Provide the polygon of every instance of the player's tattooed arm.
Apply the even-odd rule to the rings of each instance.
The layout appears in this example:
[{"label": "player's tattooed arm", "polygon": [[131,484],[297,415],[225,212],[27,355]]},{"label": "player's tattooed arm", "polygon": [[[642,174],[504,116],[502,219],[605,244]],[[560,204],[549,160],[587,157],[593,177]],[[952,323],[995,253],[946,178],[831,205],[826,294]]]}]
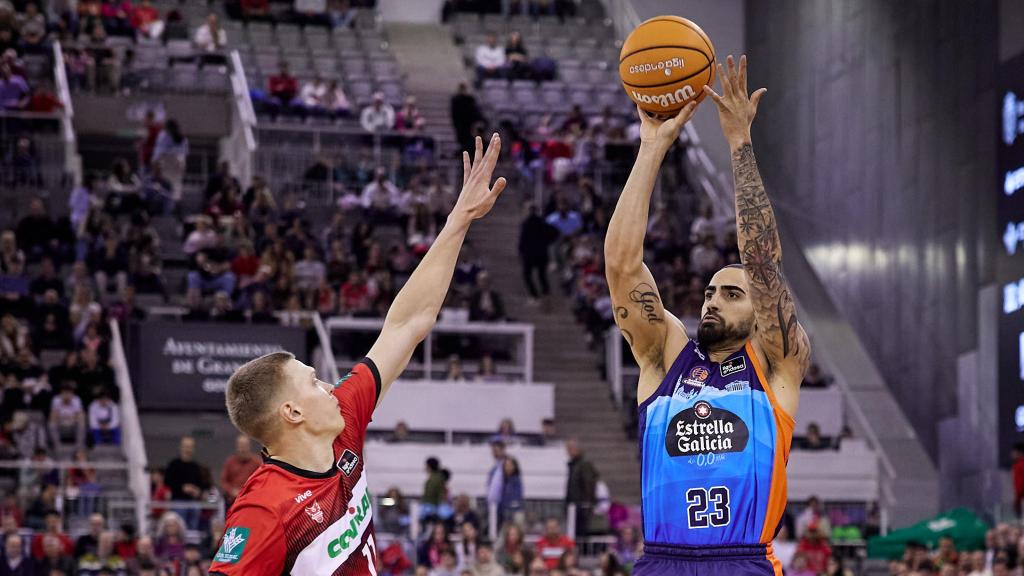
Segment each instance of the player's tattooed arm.
[{"label": "player's tattooed arm", "polygon": [[734,149],[732,156],[735,185],[737,236],[742,263],[749,280],[759,339],[770,361],[774,364],[785,361],[796,361],[802,374],[809,362],[810,348],[806,333],[798,323],[795,306],[783,273],[781,247],[775,215],[758,169],[751,143],[747,142]]}]

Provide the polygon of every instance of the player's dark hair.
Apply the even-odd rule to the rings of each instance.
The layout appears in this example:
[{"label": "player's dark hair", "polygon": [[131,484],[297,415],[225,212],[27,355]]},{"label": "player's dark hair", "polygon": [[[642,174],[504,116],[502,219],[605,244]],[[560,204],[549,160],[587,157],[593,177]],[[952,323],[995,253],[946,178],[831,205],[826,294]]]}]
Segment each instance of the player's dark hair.
[{"label": "player's dark hair", "polygon": [[280,388],[283,377],[284,366],[295,357],[289,352],[280,351],[264,355],[248,362],[236,370],[228,380],[226,391],[226,407],[232,423],[243,433],[255,439],[264,445],[268,444],[269,436],[274,427],[275,417],[271,402]]}]

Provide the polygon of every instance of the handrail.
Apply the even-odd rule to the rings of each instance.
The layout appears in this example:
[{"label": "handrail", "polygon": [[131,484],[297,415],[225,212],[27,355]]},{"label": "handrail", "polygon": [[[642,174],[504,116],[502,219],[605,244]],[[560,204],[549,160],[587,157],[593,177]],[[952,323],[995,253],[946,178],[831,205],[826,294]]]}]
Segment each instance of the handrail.
[{"label": "handrail", "polygon": [[246,147],[248,151],[252,152],[256,150],[257,145],[253,131],[258,121],[254,109],[247,80],[238,50],[234,48],[229,55],[232,65],[231,81],[235,105],[243,123]]},{"label": "handrail", "polygon": [[53,46],[54,70],[54,80],[58,98],[62,105],[60,116],[62,127],[62,135],[65,147],[64,156],[64,174],[70,174],[73,182],[81,181],[82,166],[78,154],[76,137],[74,127],[74,108],[66,73],[66,68],[61,45],[59,41],[54,41]]},{"label": "handrail", "polygon": [[150,496],[149,480],[146,473],[147,461],[143,432],[125,355],[118,321],[111,320],[109,324],[111,332],[110,353],[111,363],[120,392],[120,404],[122,417],[123,447],[128,463],[129,487],[134,496],[136,504],[136,520],[141,531],[146,529],[147,516],[144,511]]},{"label": "handrail", "polygon": [[318,312],[314,312],[312,316],[313,325],[321,345],[321,352],[324,358],[324,363],[331,382],[337,382],[340,377],[336,359],[334,355],[330,337],[322,318]]}]

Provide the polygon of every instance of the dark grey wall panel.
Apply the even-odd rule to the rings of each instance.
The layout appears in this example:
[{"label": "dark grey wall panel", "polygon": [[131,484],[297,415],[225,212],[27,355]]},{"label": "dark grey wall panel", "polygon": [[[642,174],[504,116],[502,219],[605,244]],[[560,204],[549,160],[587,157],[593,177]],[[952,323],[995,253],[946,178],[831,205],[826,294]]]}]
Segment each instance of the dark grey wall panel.
[{"label": "dark grey wall panel", "polygon": [[746,26],[751,88],[768,87],[754,129],[755,147],[769,190],[834,299],[856,329],[934,459],[938,420],[956,413],[957,355],[977,347],[977,295],[980,284],[992,280],[991,256],[995,234],[991,191],[997,186],[994,161],[996,117],[995,72],[998,60],[998,1],[963,2],[862,0],[832,1],[774,0],[747,2]]}]

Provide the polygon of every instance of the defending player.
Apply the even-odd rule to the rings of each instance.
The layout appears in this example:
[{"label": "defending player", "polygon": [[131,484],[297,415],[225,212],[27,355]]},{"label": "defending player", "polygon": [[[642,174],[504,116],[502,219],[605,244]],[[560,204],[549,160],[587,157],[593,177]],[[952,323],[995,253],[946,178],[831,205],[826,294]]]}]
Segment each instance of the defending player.
[{"label": "defending player", "polygon": [[489,185],[502,143],[495,133],[484,156],[482,140],[477,137],[474,161],[464,152],[464,184],[456,204],[441,232],[390,308],[377,341],[363,360],[333,386],[319,380],[314,370],[285,352],[271,353],[239,367],[227,383],[226,404],[231,421],[242,431],[266,445],[265,463],[248,479],[228,515],[225,533],[211,568],[211,574],[257,576],[299,575],[304,576],[376,575],[371,505],[362,453],[366,429],[373,411],[394,380],[403,372],[416,347],[431,331],[450,284],[457,258],[471,222],[487,214],[506,184],[504,177]]},{"label": "defending player", "polygon": [[747,97],[745,57],[736,69],[730,56],[727,76],[718,65],[724,95],[705,89],[718,108],[721,125],[732,152],[738,240],[742,263],[718,270],[706,288],[696,343],[688,339],[683,323],[664,308],[651,273],[642,261],[650,198],[662,159],[697,106],[693,102],[672,119],[661,122],[640,111],[642,125],[640,152],[610,222],[605,248],[607,275],[618,324],[641,369],[637,395],[639,415],[645,555],[636,565],[635,574],[782,575],[781,568],[770,547],[786,503],[786,466],[802,377],[809,360],[810,346],[798,319],[782,270],[780,244],[774,214],[758,172],[751,145],[750,127],[764,88]]}]

